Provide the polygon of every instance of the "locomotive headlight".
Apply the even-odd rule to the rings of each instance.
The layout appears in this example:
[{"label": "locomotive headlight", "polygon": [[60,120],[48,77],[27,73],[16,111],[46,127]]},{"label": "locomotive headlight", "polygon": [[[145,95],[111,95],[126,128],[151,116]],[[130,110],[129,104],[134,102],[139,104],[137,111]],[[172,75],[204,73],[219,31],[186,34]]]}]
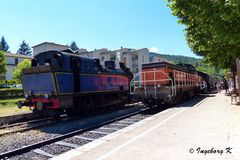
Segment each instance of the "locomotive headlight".
[{"label": "locomotive headlight", "polygon": [[25,99],[28,99],[29,97],[29,95],[28,94],[24,94]]},{"label": "locomotive headlight", "polygon": [[44,98],[47,99],[49,98],[49,94],[44,94]]}]

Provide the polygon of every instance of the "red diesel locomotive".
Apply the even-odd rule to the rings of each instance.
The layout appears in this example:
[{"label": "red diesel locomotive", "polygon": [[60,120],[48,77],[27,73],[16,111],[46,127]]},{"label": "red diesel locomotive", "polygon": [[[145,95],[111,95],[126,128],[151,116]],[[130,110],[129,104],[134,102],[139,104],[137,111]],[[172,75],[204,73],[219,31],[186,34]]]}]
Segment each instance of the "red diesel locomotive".
[{"label": "red diesel locomotive", "polygon": [[143,101],[146,105],[163,104],[173,102],[178,102],[195,96],[199,92],[201,85],[201,78],[193,66],[189,64],[183,64],[175,65],[165,62],[156,62],[154,63],[148,63],[142,65],[142,72],[138,73],[131,82],[132,89],[131,92],[138,100]]}]

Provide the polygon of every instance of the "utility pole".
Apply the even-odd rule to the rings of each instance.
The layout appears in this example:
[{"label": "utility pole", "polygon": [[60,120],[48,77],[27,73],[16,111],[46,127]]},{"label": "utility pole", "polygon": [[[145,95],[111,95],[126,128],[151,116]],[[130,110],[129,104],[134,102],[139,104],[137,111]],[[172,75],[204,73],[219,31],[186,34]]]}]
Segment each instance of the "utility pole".
[{"label": "utility pole", "polygon": [[238,94],[239,98],[240,100],[240,60],[238,57],[236,60],[237,76],[238,89],[238,93],[239,95]]}]

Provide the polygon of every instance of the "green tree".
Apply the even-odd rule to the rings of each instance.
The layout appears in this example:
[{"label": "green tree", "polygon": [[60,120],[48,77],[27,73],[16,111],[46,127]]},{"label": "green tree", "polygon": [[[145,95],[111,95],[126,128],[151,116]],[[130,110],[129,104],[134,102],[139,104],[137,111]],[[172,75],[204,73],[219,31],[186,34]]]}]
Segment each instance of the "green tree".
[{"label": "green tree", "polygon": [[2,74],[6,73],[7,69],[6,71],[6,60],[5,55],[3,51],[0,51],[0,74]]},{"label": "green tree", "polygon": [[70,48],[74,51],[79,49],[75,41],[73,41],[72,43],[71,41]]},{"label": "green tree", "polygon": [[24,60],[17,65],[17,66],[13,71],[13,78],[17,80],[21,80],[22,71],[24,68],[28,68],[31,67],[31,61],[27,59],[24,59]]},{"label": "green tree", "polygon": [[0,50],[3,51],[7,52],[9,49],[9,47],[4,37],[5,36],[2,36],[0,42]]},{"label": "green tree", "polygon": [[240,2],[237,0],[192,0],[191,3],[187,0],[168,0],[168,4],[172,10],[173,15],[177,16],[179,19],[179,23],[184,24],[186,27],[185,31],[187,40],[190,47],[196,55],[204,56],[211,65],[216,66],[223,68],[234,68],[235,64],[235,59],[240,56],[240,27],[239,23],[240,15]]},{"label": "green tree", "polygon": [[30,47],[28,43],[24,42],[26,41],[24,39],[20,45],[20,47],[17,52],[18,54],[27,55],[31,55],[32,52]]}]

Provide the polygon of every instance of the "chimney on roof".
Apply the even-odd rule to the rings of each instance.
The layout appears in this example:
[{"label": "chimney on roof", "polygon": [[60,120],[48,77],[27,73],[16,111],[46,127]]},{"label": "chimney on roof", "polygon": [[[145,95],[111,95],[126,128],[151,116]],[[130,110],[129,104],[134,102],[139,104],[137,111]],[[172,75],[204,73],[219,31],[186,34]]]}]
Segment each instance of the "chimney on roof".
[{"label": "chimney on roof", "polygon": [[121,48],[122,49],[123,49],[122,45]]}]

